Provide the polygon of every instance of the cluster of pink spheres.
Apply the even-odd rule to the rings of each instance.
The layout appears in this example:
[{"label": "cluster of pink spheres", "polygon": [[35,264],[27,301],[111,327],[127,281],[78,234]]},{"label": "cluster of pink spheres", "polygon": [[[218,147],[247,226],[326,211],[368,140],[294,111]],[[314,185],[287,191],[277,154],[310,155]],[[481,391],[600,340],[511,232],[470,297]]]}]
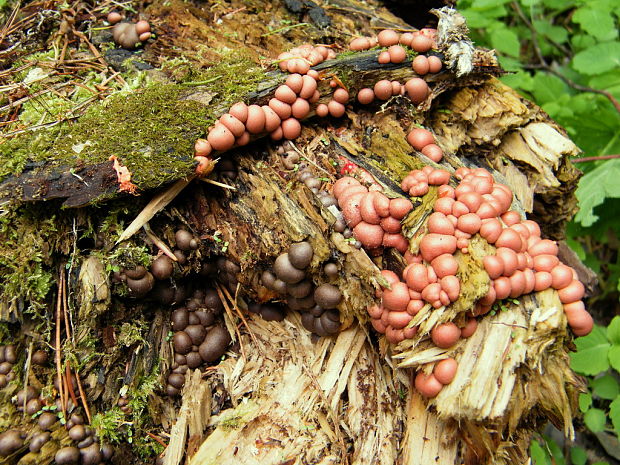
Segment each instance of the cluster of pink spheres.
[{"label": "cluster of pink spheres", "polygon": [[[442,62],[438,57],[421,55],[436,47],[436,38],[437,30],[428,28],[416,32],[400,34],[392,30],[382,30],[377,37],[360,37],[352,40],[349,46],[350,50],[359,51],[367,50],[377,45],[388,48],[378,55],[378,62],[382,64],[395,63],[403,63],[407,58],[407,47],[418,53],[412,63],[412,69],[419,76],[423,76],[429,73],[438,73],[442,67]],[[380,100],[387,100],[393,96],[407,94],[414,103],[420,103],[426,99],[430,91],[426,82],[419,77],[410,79],[403,85],[397,81],[380,80],[371,88],[362,88],[357,95],[358,101],[363,104],[369,104],[376,98]]]},{"label": "cluster of pink spheres", "polygon": [[400,221],[412,210],[413,206],[409,200],[401,198],[390,199],[382,193],[375,190],[370,191],[356,179],[352,177],[341,177],[333,186],[332,194],[336,198],[341,209],[346,223],[353,231],[353,236],[360,241],[363,247],[373,252],[380,252],[380,247],[392,247],[404,254],[409,246],[408,242],[402,234]]},{"label": "cluster of pink spheres", "polygon": [[[368,308],[372,326],[394,344],[415,336],[418,328],[409,324],[414,316],[427,305],[437,308],[448,305],[458,299],[461,289],[455,252],[468,253],[469,238],[478,233],[496,248],[496,253],[484,258],[483,263],[491,280],[489,292],[479,300],[463,329],[451,322],[436,325],[431,331],[431,339],[437,347],[448,349],[460,339],[470,337],[478,327],[475,317],[488,313],[495,302],[509,297],[516,298],[534,291],[542,291],[551,287],[557,290],[569,324],[578,337],[591,332],[593,322],[583,305],[584,288],[573,269],[559,262],[557,245],[552,241],[541,238],[538,223],[522,219],[517,212],[509,210],[514,195],[507,186],[495,182],[488,170],[459,168],[454,175],[461,180],[456,188],[449,186],[450,174],[445,170],[426,167],[411,172],[403,180],[402,189],[420,196],[427,194],[429,184],[438,186],[438,197],[427,223],[427,233],[421,238],[418,256],[411,254],[398,226],[390,224],[395,220],[399,222],[413,207],[407,199],[389,199],[372,187],[370,192],[352,177],[343,177],[334,184],[333,192],[354,235],[371,252],[384,244],[387,234],[398,234],[406,244],[394,246],[403,253],[408,264],[401,277],[389,270],[381,270],[391,288],[377,291],[382,303]],[[417,373],[415,387],[426,397],[433,397],[454,378],[458,365],[452,357],[436,364],[432,374]],[[403,203],[396,214],[388,216],[391,206],[398,201]]]},{"label": "cluster of pink spheres", "polygon": [[[550,288],[557,290],[570,326],[577,336],[589,334],[594,323],[581,300],[585,291],[573,269],[559,262],[557,244],[541,238],[538,224],[530,220],[522,220],[517,212],[509,211],[513,195],[507,186],[494,182],[492,175],[484,169],[459,168],[454,175],[462,182],[455,188],[449,186],[450,175],[448,171],[427,167],[410,172],[402,181],[402,189],[412,196],[424,196],[432,185],[438,186],[438,198],[427,224],[428,233],[421,239],[418,256],[408,252],[408,243],[402,234],[400,221],[412,210],[412,203],[406,199],[388,199],[374,183],[369,190],[353,177],[342,177],[333,185],[333,194],[354,237],[373,254],[380,253],[383,247],[393,247],[403,253],[408,264],[400,277],[390,270],[381,270],[391,288],[377,291],[382,303],[368,308],[373,327],[393,345],[416,335],[418,327],[408,327],[413,317],[427,304],[437,309],[458,300],[461,288],[455,252],[468,253],[469,238],[478,233],[496,248],[496,254],[484,257],[484,267],[492,281],[489,292],[477,302],[464,327],[460,328],[452,322],[437,325],[431,331],[431,341],[440,348],[450,348],[461,338],[471,337],[477,327],[476,317],[489,312],[496,301]],[[298,138],[301,132],[300,120],[309,114],[311,106],[321,98],[317,89],[318,73],[309,67],[335,56],[332,50],[321,46],[303,45],[278,56],[280,69],[292,73],[266,106],[237,103],[210,129],[207,139],[199,139],[194,143],[199,175],[213,150],[222,151],[249,143],[251,134],[269,133],[274,140]],[[399,34],[391,30],[384,30],[375,38],[357,38],[351,42],[350,49],[360,51],[379,45],[389,48],[379,56],[380,63],[399,63],[406,59],[406,46],[421,54],[435,46],[436,30],[427,29],[416,33]],[[375,98],[386,100],[395,95],[407,94],[414,103],[422,102],[429,94],[429,87],[422,78],[413,78],[403,84],[386,80],[377,82],[373,89],[365,88],[358,92],[357,101],[369,105]],[[433,397],[454,378],[459,364],[452,357],[437,363],[429,376],[420,371],[415,377],[415,386],[425,397]],[[418,127],[407,135],[408,143],[434,161],[440,162],[444,154],[430,131]],[[344,116],[350,93],[333,80],[329,84],[335,89],[329,103],[316,105],[317,116]],[[441,71],[441,61],[433,56],[417,55],[411,65],[418,75]]]},{"label": "cluster of pink spheres", "polygon": [[[265,105],[247,105],[242,102],[237,103],[211,127],[206,139],[198,139],[195,144],[195,155],[198,162],[197,174],[201,175],[208,163],[207,158],[213,150],[224,151],[249,143],[251,135],[268,132],[273,140],[296,139],[301,133],[300,120],[307,116],[320,97],[316,84],[320,79],[319,73],[310,67],[337,56],[331,48],[305,44],[278,55],[279,69],[292,73],[283,85],[278,87],[273,98]],[[387,47],[391,62],[403,62],[406,58],[406,46],[418,53],[428,52],[435,44],[436,31],[431,28],[414,33],[399,34],[391,30],[384,30],[375,38],[360,38],[353,41],[350,47],[354,50],[363,50],[377,43]],[[386,100],[395,95],[407,94],[414,103],[420,103],[428,96],[430,89],[423,79],[417,77],[409,80],[403,85],[397,81],[379,80],[372,89],[363,87],[357,94],[357,100],[363,104],[370,104],[374,99]],[[329,102],[317,104],[314,110],[319,117],[342,117],[350,97],[349,92],[334,78],[329,84],[334,90]],[[419,55],[414,59],[413,70],[420,76],[428,73],[440,72],[442,65],[439,57]],[[441,160],[441,149],[435,145],[433,139],[428,148],[424,146],[425,154],[435,161]]]},{"label": "cluster of pink spheres", "polygon": [[110,12],[107,16],[107,20],[110,24],[115,25],[113,29],[113,37],[116,43],[120,45],[124,48],[131,49],[135,47],[138,43],[147,41],[151,36],[151,28],[148,22],[144,20],[141,20],[136,23],[122,22],[123,16],[117,12]]}]

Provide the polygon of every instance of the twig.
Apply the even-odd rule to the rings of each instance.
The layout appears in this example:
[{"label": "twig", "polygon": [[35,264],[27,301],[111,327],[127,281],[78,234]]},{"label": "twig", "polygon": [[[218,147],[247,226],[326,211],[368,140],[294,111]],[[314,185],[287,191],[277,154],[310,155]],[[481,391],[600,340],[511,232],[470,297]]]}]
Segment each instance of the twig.
[{"label": "twig", "polygon": [[70,396],[73,402],[75,407],[79,406],[78,405],[77,398],[74,391],[72,384],[72,378],[71,376],[70,361],[68,360],[67,359],[65,368],[66,370],[65,382],[67,383],[67,388]]},{"label": "twig", "polygon": [[236,290],[235,296],[234,300],[229,292],[226,288],[222,287],[223,292],[225,293],[227,297],[232,303],[236,311],[254,342],[258,347],[258,340],[253,332],[250,328],[243,314],[239,308],[237,304],[237,300],[240,288],[240,284],[238,282]]},{"label": "twig", "polygon": [[549,66],[545,66],[544,69],[550,73],[558,77],[563,81],[570,87],[576,90],[583,92],[587,92],[599,94],[605,96],[612,104],[615,107],[616,111],[620,113],[620,103],[610,92],[603,90],[593,88],[588,86],[584,86],[576,83],[560,73]]},{"label": "twig", "polygon": [[222,291],[222,286],[218,283],[216,283],[216,290],[221,301],[235,329],[235,334],[236,332],[238,338],[243,359],[247,360],[245,349],[242,341],[240,332],[236,325],[234,324],[233,315],[231,310]]},{"label": "twig", "polygon": [[79,374],[77,369],[76,368],[75,373],[76,379],[80,395],[85,412],[88,419],[89,425],[92,421],[92,420],[90,412],[83,387],[80,378]]},{"label": "twig", "polygon": [[235,191],[237,190],[237,188],[233,186],[213,180],[214,179],[198,177],[199,180],[216,186]]},{"label": "twig", "polygon": [[169,447],[168,446],[160,437],[155,435],[155,434],[148,432],[146,432],[146,434],[161,445],[165,448]]},{"label": "twig", "polygon": [[[34,343],[30,342],[27,358],[26,358],[24,382],[23,386],[24,392],[27,392],[29,376],[30,372],[31,364],[31,360],[33,349]],[[26,412],[27,396],[24,396],[23,407],[23,415],[25,418]]]},{"label": "twig", "polygon": [[64,273],[63,265],[60,264],[59,279],[56,313],[55,350],[55,357],[60,398],[61,400],[61,407],[64,419],[66,419],[66,402],[64,393],[61,362],[60,345],[60,313],[62,309],[62,287],[60,282]]},{"label": "twig", "polygon": [[143,228],[147,236],[162,252],[172,260],[176,262],[178,261],[177,257],[174,254],[166,244],[154,234],[148,223],[144,223]]},{"label": "twig", "polygon": [[572,164],[573,163],[578,163],[594,161],[612,159],[616,159],[620,158],[620,154],[614,154],[610,155],[597,156],[587,157],[575,158],[571,159]]}]

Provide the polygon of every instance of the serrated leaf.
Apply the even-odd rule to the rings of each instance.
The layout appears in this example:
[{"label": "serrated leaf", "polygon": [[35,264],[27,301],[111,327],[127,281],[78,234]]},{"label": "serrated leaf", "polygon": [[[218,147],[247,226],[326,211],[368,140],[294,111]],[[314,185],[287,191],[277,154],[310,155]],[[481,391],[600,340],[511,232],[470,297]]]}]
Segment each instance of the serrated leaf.
[{"label": "serrated leaf", "polygon": [[593,1],[587,4],[587,5],[577,9],[572,16],[572,21],[578,23],[586,32],[600,40],[614,40],[617,36],[617,32],[615,28],[614,21],[610,10],[600,5],[596,5]]},{"label": "serrated leaf", "polygon": [[549,456],[545,449],[542,448],[540,444],[536,441],[532,440],[530,444],[530,455],[532,459],[533,465],[551,465],[551,461]]},{"label": "serrated leaf", "polygon": [[611,403],[609,407],[609,417],[611,421],[615,431],[617,435],[620,435],[620,396],[613,401]]},{"label": "serrated leaf", "polygon": [[608,351],[611,346],[607,340],[604,329],[597,325],[590,334],[584,337],[576,338],[575,343],[578,351],[570,354],[571,362],[571,368],[578,373],[586,375],[595,375],[605,371],[609,368],[609,361],[607,357]]},{"label": "serrated leaf", "polygon": [[611,93],[616,99],[620,99],[620,74],[616,71],[612,71],[599,75],[594,76],[588,81],[588,85],[593,88],[607,91]]},{"label": "serrated leaf", "polygon": [[513,88],[518,90],[531,91],[533,90],[533,81],[532,77],[528,72],[522,71],[517,71],[516,73],[503,76],[500,79],[503,83]]},{"label": "serrated leaf", "polygon": [[560,98],[567,93],[568,88],[564,82],[557,77],[543,72],[537,72],[533,79],[533,90],[532,92],[536,100],[539,105],[544,105],[545,103],[554,101]]},{"label": "serrated leaf", "polygon": [[520,52],[520,43],[517,34],[504,26],[505,27],[495,29],[490,32],[490,38],[492,47],[498,51],[513,57],[518,57]]},{"label": "serrated leaf", "polygon": [[568,33],[566,28],[552,25],[548,20],[536,20],[531,23],[540,35],[545,36],[557,43],[565,43],[568,39]]},{"label": "serrated leaf", "polygon": [[612,159],[600,164],[597,168],[585,174],[581,179],[578,187],[575,193],[579,201],[580,209],[575,218],[576,221],[587,227],[592,225],[598,220],[599,216],[594,214],[594,208],[604,202],[606,198],[610,197],[615,198],[620,198],[620,184],[618,181],[620,174],[620,159]]},{"label": "serrated leaf", "polygon": [[584,415],[584,421],[586,425],[590,431],[595,432],[599,432],[604,430],[606,422],[606,416],[604,411],[600,409],[596,408],[590,408]]},{"label": "serrated leaf", "polygon": [[613,344],[620,345],[620,316],[615,316],[611,321],[607,327],[606,331],[607,339]]},{"label": "serrated leaf", "polygon": [[575,55],[572,61],[573,68],[577,71],[587,75],[593,75],[603,73],[612,70],[620,65],[620,42],[616,41],[596,44],[583,50]]},{"label": "serrated leaf", "polygon": [[585,465],[587,462],[587,455],[586,450],[582,448],[577,446],[571,447],[570,453],[571,463],[574,465]]},{"label": "serrated leaf", "polygon": [[612,400],[616,398],[620,392],[620,387],[618,383],[614,377],[610,375],[605,375],[601,377],[591,381],[591,386],[594,394],[600,398],[608,400]]},{"label": "serrated leaf", "polygon": [[616,371],[620,371],[620,346],[616,345],[615,345],[610,348],[610,349],[608,353],[608,356],[610,364]]},{"label": "serrated leaf", "polygon": [[581,412],[584,413],[591,407],[592,403],[592,395],[589,393],[580,393],[578,399],[579,407]]}]

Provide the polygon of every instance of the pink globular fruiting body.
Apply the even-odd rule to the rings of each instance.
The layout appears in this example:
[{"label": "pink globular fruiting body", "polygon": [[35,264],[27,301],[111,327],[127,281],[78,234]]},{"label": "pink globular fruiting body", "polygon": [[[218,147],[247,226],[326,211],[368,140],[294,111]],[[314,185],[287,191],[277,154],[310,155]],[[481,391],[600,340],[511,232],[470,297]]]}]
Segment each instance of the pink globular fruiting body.
[{"label": "pink globular fruiting body", "polygon": [[[490,279],[489,291],[476,303],[463,328],[450,321],[437,324],[430,332],[430,341],[440,348],[449,350],[461,339],[471,337],[477,328],[476,318],[488,313],[497,301],[551,288],[556,289],[569,325],[577,337],[588,334],[594,325],[582,302],[585,289],[573,270],[558,260],[558,247],[554,242],[540,237],[540,227],[532,220],[523,220],[517,211],[510,210],[513,194],[509,188],[496,182],[486,169],[459,168],[454,176],[461,181],[455,188],[448,185],[452,177],[448,171],[428,166],[411,172],[401,181],[403,190],[413,196],[424,196],[431,186],[438,186],[438,197],[434,205],[434,212],[429,216],[426,231],[419,242],[419,255],[410,254],[408,241],[404,240],[401,251],[408,264],[400,276],[388,270],[381,270],[389,285],[376,293],[381,302],[368,308],[372,326],[393,345],[417,335],[418,329],[411,321],[425,307],[431,309],[449,305],[459,299],[461,288],[457,253],[467,254],[470,237],[478,234],[494,247],[496,252],[485,257],[482,263]],[[371,192],[355,178],[343,177],[334,184],[334,196],[345,199],[346,207],[343,211],[345,221],[355,224],[354,235],[365,247],[371,249],[379,247],[379,238],[383,233],[382,247],[386,246],[384,239],[392,234],[402,235],[399,222],[413,209],[408,199],[388,199],[379,192]],[[449,384],[457,373],[458,363],[451,357],[435,364],[432,376],[419,371],[414,384],[424,397],[435,397],[444,385]],[[435,139],[430,132],[419,128],[412,136],[410,142],[419,149]],[[405,208],[392,216],[387,216],[393,204],[402,202]],[[372,208],[377,203],[387,204],[388,210]]]},{"label": "pink globular fruiting body", "polygon": [[[419,197],[427,194],[431,185],[436,187],[437,196],[417,253],[411,253],[409,240],[403,235],[402,223],[414,206],[408,198],[388,198],[368,174],[351,162],[342,165],[341,174],[355,173],[362,181],[350,176],[340,177],[332,187],[332,194],[354,239],[373,255],[379,255],[386,248],[393,248],[402,254],[407,265],[400,275],[388,270],[380,271],[388,285],[376,290],[380,303],[368,307],[372,326],[393,345],[416,336],[419,328],[411,322],[418,313],[450,305],[459,299],[461,291],[458,254],[467,254],[470,239],[477,234],[494,247],[494,253],[483,258],[482,263],[489,277],[489,291],[476,302],[462,328],[450,321],[439,322],[430,332],[430,341],[441,349],[449,350],[462,340],[475,334],[479,317],[489,312],[497,301],[551,288],[556,290],[568,322],[575,335],[582,336],[592,331],[593,321],[582,302],[585,291],[574,270],[559,261],[557,244],[541,237],[540,227],[532,220],[523,220],[519,212],[510,209],[514,195],[508,187],[496,182],[486,169],[458,168],[452,177],[449,171],[430,166],[409,172],[402,181],[401,188],[408,196]],[[206,138],[197,139],[194,150],[199,169],[206,170],[212,150],[223,151],[249,142],[250,134],[268,133],[273,140],[298,138],[301,133],[300,120],[312,111],[321,117],[342,117],[351,96],[336,78],[331,80],[332,96],[326,103],[318,103],[320,95],[316,87],[321,75],[310,67],[336,56],[330,48],[303,45],[279,56],[279,68],[292,74],[276,90],[268,105],[259,106],[236,103],[211,129]],[[418,76],[439,72],[443,66],[439,57],[420,55],[436,47],[436,30],[427,29],[412,33],[399,34],[389,30],[383,31],[375,38],[356,38],[350,44],[351,50],[360,51],[379,45],[387,48],[381,61],[399,63],[406,59],[406,46],[418,53],[411,66]],[[396,95],[406,94],[415,104],[429,97],[430,88],[422,77],[413,77],[403,85],[396,81],[380,80],[371,88],[360,89],[354,97],[360,104],[368,104],[376,99],[385,101]],[[449,356],[436,363],[432,372],[417,372],[414,384],[423,397],[434,397],[457,376],[458,362]],[[443,159],[443,152],[432,132],[423,128],[415,128],[406,136],[411,147],[437,163]],[[455,188],[449,184],[454,177],[460,182]]]}]

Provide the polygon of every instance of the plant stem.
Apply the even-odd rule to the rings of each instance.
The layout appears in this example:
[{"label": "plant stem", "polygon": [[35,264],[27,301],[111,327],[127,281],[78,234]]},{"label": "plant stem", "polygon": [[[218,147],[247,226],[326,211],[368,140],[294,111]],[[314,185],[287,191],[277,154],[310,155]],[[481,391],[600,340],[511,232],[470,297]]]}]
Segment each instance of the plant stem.
[{"label": "plant stem", "polygon": [[573,163],[579,163],[593,161],[612,159],[616,159],[620,158],[620,154],[614,154],[610,155],[596,156],[588,157],[584,157],[571,159],[572,164]]}]

